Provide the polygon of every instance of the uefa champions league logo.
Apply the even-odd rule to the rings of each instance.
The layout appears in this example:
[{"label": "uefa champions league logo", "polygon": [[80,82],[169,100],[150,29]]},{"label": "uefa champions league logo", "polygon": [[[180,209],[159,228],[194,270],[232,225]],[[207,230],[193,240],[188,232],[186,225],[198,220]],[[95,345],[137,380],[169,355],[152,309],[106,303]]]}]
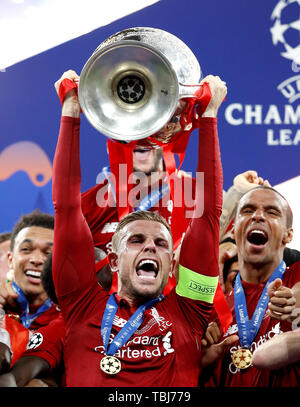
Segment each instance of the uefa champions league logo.
[{"label": "uefa champions league logo", "polygon": [[[296,64],[300,64],[300,44],[296,45],[289,43],[288,37],[289,35],[293,36],[295,33],[295,37],[299,42],[300,36],[300,0],[280,0],[274,9],[271,16],[271,20],[274,20],[274,24],[270,30],[272,35],[272,40],[274,45],[282,44],[285,50],[285,51],[280,54],[285,58],[292,60]],[[287,13],[289,8],[297,6],[298,4],[298,11],[295,16],[299,17],[293,21],[284,21],[284,15],[286,11]]]},{"label": "uefa champions league logo", "polygon": [[[300,0],[280,0],[272,11],[271,18],[273,25],[270,30],[272,37],[273,45],[281,49],[281,56],[291,61],[292,61],[292,71],[296,73],[300,73],[300,46],[299,42],[300,36]],[[297,75],[284,81],[277,88],[292,104],[296,99],[300,98],[300,75]]]}]

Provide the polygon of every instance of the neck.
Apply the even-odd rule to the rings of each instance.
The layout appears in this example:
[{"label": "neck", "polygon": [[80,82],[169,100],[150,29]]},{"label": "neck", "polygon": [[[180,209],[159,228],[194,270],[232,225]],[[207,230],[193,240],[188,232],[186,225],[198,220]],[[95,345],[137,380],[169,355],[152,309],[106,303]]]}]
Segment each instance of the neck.
[{"label": "neck", "polygon": [[48,297],[46,293],[47,292],[34,293],[30,293],[26,292],[26,290],[24,291],[20,284],[16,281],[15,282],[17,285],[23,292],[30,306],[31,305],[39,305],[43,304]]},{"label": "neck", "polygon": [[155,298],[157,297],[150,297],[134,295],[129,295],[120,291],[119,290],[118,294],[120,297],[128,302],[131,308],[138,308],[138,307]]},{"label": "neck", "polygon": [[46,300],[48,298],[46,294],[42,293],[44,294],[32,295],[26,295],[26,297],[30,305],[36,306],[38,305],[42,305]]},{"label": "neck", "polygon": [[255,284],[259,284],[267,281],[277,267],[278,267],[282,260],[282,259],[277,259],[265,264],[257,263],[250,263],[243,260],[239,260],[239,269],[242,280],[251,283]]}]

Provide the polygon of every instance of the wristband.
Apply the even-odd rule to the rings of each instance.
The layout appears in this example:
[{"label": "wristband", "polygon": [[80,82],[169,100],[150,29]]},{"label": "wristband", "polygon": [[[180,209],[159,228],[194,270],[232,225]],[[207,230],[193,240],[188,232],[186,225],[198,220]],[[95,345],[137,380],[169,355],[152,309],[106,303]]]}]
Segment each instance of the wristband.
[{"label": "wristband", "polygon": [[73,88],[78,96],[78,84],[71,80],[67,78],[66,78],[62,80],[60,84],[59,89],[58,95],[62,105],[66,94],[71,90],[72,90]]}]

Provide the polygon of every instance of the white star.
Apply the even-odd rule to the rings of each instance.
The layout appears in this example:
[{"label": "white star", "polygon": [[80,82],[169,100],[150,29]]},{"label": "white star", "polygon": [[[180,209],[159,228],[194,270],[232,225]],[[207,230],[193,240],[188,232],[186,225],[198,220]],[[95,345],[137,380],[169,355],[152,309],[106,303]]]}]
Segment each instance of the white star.
[{"label": "white star", "polygon": [[272,13],[271,18],[272,19],[276,18],[280,18],[281,12],[283,10],[286,5],[286,4],[285,0],[280,0],[278,4],[275,7]]},{"label": "white star", "polygon": [[288,44],[284,44],[286,49],[286,52],[281,53],[282,56],[288,59],[293,60],[296,64],[300,64],[300,45],[294,48],[290,47]]},{"label": "white star", "polygon": [[285,42],[283,35],[285,31],[289,28],[289,26],[288,24],[284,24],[282,25],[279,20],[276,20],[273,26],[270,30],[272,35],[273,44],[276,45],[277,45],[278,42]]},{"label": "white star", "polygon": [[289,0],[288,4],[289,3],[290,4],[296,2],[299,4],[300,7],[300,0]]},{"label": "white star", "polygon": [[289,24],[289,26],[299,31],[300,31],[300,19],[296,21]]}]

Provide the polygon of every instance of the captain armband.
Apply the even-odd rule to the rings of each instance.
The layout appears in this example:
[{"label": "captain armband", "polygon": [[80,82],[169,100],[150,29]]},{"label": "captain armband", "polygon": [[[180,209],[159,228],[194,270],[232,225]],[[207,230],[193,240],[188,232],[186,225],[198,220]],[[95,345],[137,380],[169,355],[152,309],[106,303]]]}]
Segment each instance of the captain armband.
[{"label": "captain armband", "polygon": [[179,265],[179,280],[176,289],[177,294],[194,300],[198,300],[206,302],[212,304],[216,290],[218,282],[218,276],[215,277],[203,275],[196,273],[189,269]]}]

